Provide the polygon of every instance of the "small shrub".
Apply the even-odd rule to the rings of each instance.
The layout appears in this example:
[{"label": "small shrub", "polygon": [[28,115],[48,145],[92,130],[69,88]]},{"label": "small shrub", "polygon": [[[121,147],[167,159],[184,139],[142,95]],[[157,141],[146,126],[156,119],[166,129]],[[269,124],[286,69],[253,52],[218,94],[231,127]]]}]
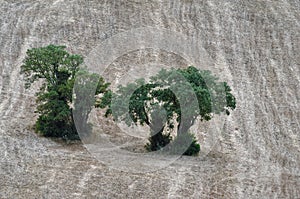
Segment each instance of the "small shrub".
[{"label": "small shrub", "polygon": [[146,150],[151,152],[152,151],[156,151],[161,149],[167,145],[169,144],[172,139],[173,138],[169,135],[171,134],[164,134],[160,132],[154,135],[149,138],[149,144],[148,142],[145,146]]}]

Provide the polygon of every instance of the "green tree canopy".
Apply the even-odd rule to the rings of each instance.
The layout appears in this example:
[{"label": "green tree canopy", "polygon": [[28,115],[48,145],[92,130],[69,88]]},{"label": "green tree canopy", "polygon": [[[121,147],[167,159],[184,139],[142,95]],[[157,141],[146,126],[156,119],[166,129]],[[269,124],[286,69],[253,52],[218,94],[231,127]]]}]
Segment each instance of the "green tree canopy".
[{"label": "green tree canopy", "polygon": [[214,114],[219,114],[223,112],[229,115],[231,110],[235,109],[236,104],[235,97],[231,94],[231,90],[226,82],[219,82],[217,78],[208,71],[201,71],[191,65],[188,68],[182,69],[161,70],[157,75],[151,77],[149,82],[146,83],[144,79],[140,79],[125,86],[120,86],[116,92],[107,92],[104,96],[100,106],[102,108],[108,107],[106,114],[108,117],[111,113],[115,121],[123,121],[129,126],[136,124],[144,125],[145,124],[149,126],[151,130],[150,144],[147,145],[147,149],[151,151],[160,149],[168,144],[171,140],[170,135],[162,133],[167,129],[173,129],[177,122],[177,135],[188,134],[190,128],[195,122],[197,118],[208,121],[212,118]]},{"label": "green tree canopy", "polygon": [[[73,102],[73,89],[76,78],[83,75],[86,77],[89,76],[94,79],[97,78],[96,86],[102,89],[95,89],[93,95],[96,95],[104,91],[108,84],[105,84],[102,78],[94,74],[91,74],[79,68],[83,63],[83,57],[75,54],[74,55],[70,54],[65,50],[66,46],[47,45],[49,46],[38,48],[34,48],[27,50],[25,58],[21,67],[21,74],[23,74],[25,79],[25,87],[28,88],[32,85],[32,83],[38,80],[42,80],[42,85],[37,93],[37,102],[38,104],[37,111],[39,115],[36,125],[36,131],[46,136],[53,137],[61,137],[65,139],[79,139],[79,137],[76,129],[72,112],[74,108],[70,107],[74,103],[75,105],[75,110],[78,104],[78,110],[83,110],[83,105],[79,106],[80,102]],[[85,106],[85,112],[80,115],[84,115],[82,123],[86,123],[87,119],[86,115],[90,112],[92,103],[89,103],[90,107]],[[82,81],[80,83],[86,88],[90,87],[86,85],[96,82]]]}]

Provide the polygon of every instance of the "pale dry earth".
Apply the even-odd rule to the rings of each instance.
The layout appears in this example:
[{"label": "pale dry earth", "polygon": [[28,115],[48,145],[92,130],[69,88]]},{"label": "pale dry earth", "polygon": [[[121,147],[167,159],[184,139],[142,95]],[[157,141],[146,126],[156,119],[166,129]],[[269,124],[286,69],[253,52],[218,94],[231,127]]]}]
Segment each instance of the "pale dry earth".
[{"label": "pale dry earth", "polygon": [[[78,0],[66,1],[0,0],[0,7],[0,130],[0,198],[300,198],[300,106],[300,48],[300,1],[255,1],[249,0],[233,1],[204,0],[145,1],[131,0],[126,1],[108,0],[91,1]],[[206,66],[222,79],[228,81],[237,99],[237,109],[228,117],[218,118],[215,122],[223,130],[214,141],[214,145],[206,143],[207,134],[199,133],[200,144],[210,152],[203,153],[198,157],[183,157],[164,169],[147,173],[136,173],[117,170],[98,161],[80,144],[68,145],[37,136],[32,129],[36,116],[34,98],[35,87],[29,90],[24,90],[22,78],[19,74],[20,66],[28,48],[45,46],[51,43],[65,45],[70,52],[88,56],[90,52],[102,42],[117,34],[140,27],[151,27],[168,29],[196,39],[203,47],[213,61],[212,66]],[[191,62],[178,55],[162,50],[136,50],[120,57],[110,64],[105,74],[108,79],[114,79],[114,74],[123,75],[132,67],[145,67],[148,63],[176,67],[183,67]],[[109,121],[100,118],[111,137],[116,143],[126,141],[139,142],[123,134],[118,129],[109,125]],[[207,130],[199,123],[201,131]],[[208,133],[214,130],[208,128],[205,123]],[[131,167],[137,167],[133,161]]]}]

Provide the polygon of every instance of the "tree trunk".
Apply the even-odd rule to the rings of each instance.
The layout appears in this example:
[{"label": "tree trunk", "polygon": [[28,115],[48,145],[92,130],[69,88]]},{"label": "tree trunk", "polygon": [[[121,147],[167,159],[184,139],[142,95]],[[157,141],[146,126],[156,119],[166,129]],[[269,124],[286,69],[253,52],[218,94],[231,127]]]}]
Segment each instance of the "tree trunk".
[{"label": "tree trunk", "polygon": [[177,128],[177,135],[184,134],[182,133],[187,133],[190,128],[192,125],[191,125],[184,123],[181,122],[181,124],[180,122]]}]

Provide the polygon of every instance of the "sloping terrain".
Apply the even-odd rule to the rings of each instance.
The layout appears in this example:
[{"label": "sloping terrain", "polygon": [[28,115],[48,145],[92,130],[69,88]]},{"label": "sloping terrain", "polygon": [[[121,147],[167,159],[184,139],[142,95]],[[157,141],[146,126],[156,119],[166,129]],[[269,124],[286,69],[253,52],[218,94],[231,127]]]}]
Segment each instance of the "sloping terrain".
[{"label": "sloping terrain", "polygon": [[[295,0],[265,1],[246,0],[242,1],[195,0],[143,1],[136,0],[120,1],[73,0],[69,1],[0,0],[0,156],[0,198],[186,198],[300,198],[300,70],[300,2]],[[152,27],[171,30],[195,39],[203,48],[213,62],[208,68],[230,84],[237,99],[237,109],[228,117],[216,122],[222,130],[210,152],[196,157],[182,157],[164,169],[146,173],[136,173],[117,170],[99,161],[80,144],[66,144],[37,136],[32,129],[36,117],[34,93],[38,85],[28,90],[23,89],[24,82],[19,74],[20,66],[28,48],[44,46],[50,44],[66,45],[70,52],[86,56],[102,42],[120,33],[142,27]],[[105,74],[110,78],[117,74],[123,74],[130,66],[141,67],[150,62],[175,67],[182,67],[190,62],[180,56],[163,50],[137,50],[120,56],[110,64]],[[120,140],[128,138],[116,130],[109,133]],[[200,137],[202,146],[206,146],[205,139]],[[133,160],[131,167],[138,167]]]}]

